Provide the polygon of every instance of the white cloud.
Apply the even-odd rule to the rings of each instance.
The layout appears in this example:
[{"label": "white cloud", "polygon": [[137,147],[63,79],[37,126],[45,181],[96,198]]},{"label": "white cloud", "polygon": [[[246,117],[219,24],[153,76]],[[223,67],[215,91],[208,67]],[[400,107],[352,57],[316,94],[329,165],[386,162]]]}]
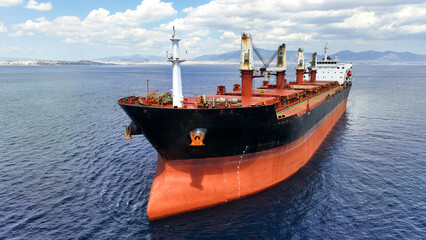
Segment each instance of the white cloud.
[{"label": "white cloud", "polygon": [[17,51],[21,50],[21,48],[19,47],[12,46],[8,48],[10,49],[8,50]]},{"label": "white cloud", "polygon": [[4,33],[7,32],[7,28],[2,21],[1,23],[0,21],[0,33]]},{"label": "white cloud", "polygon": [[425,33],[426,33],[426,24],[412,24],[414,25],[402,26],[401,29],[402,31],[410,34]]},{"label": "white cloud", "polygon": [[32,30],[40,32],[47,32],[52,24],[47,20],[43,17],[41,18],[37,18],[35,21],[29,20],[22,24],[14,25],[13,27],[16,29],[20,29],[20,31],[30,31]]},{"label": "white cloud", "polygon": [[39,3],[34,0],[29,0],[26,6],[26,8],[41,11],[48,11],[52,9],[52,4],[50,2],[44,3]]},{"label": "white cloud", "polygon": [[131,9],[121,12],[112,13],[105,9],[100,8],[92,11],[84,19],[74,16],[63,16],[52,19],[48,19],[44,17],[26,21],[22,23],[9,26],[9,37],[19,37],[36,34],[40,34],[62,38],[64,43],[71,44],[89,45],[94,46],[98,49],[104,49],[102,55],[115,54],[114,51],[162,55],[169,47],[169,39],[171,35],[170,30],[166,33],[161,31],[144,27],[144,24],[155,22],[174,15],[178,12],[172,8],[172,3],[165,3],[158,0],[144,0],[135,9]]},{"label": "white cloud", "polygon": [[106,39],[116,36],[122,35],[124,33],[135,32],[134,28],[142,24],[159,20],[177,14],[170,3],[164,3],[157,0],[145,0],[134,10],[127,10],[124,12],[119,12],[112,14],[107,10],[101,8],[90,12],[86,18],[82,20],[74,16],[64,16],[49,20],[45,18],[40,18],[33,20],[29,20],[23,23],[12,25],[12,28],[18,31],[29,31],[40,32],[55,36],[66,37],[68,42],[78,42],[80,40],[84,42],[90,42],[90,38],[98,39],[102,36]]},{"label": "white cloud", "polygon": [[375,17],[375,12],[355,12],[353,15],[347,18],[342,22],[331,24],[334,26],[341,28],[350,28],[354,29],[365,28],[369,28],[375,26],[378,22],[378,20],[376,16]]},{"label": "white cloud", "polygon": [[118,12],[114,14],[110,15],[109,11],[101,8],[97,10],[94,10],[88,15],[84,21],[88,23],[100,24],[126,25],[138,26],[138,25],[163,19],[165,17],[174,16],[177,12],[173,8],[171,3],[164,3],[159,0],[144,0],[137,7],[134,11],[129,9],[124,12]]},{"label": "white cloud", "polygon": [[15,6],[20,4],[24,1],[22,0],[0,0],[0,7],[1,7]]},{"label": "white cloud", "polygon": [[17,31],[13,33],[9,33],[8,36],[13,37],[31,36],[35,34],[33,32],[29,32],[20,30],[21,31]]},{"label": "white cloud", "polygon": [[[211,34],[205,37],[211,37],[215,33],[222,33],[215,38],[227,41],[227,44],[235,46],[231,41],[225,38],[225,34],[232,33],[251,32],[257,46],[272,49],[276,48],[277,42],[288,42],[291,49],[301,45],[318,45],[327,40],[340,41],[356,41],[363,42],[384,41],[388,40],[390,45],[395,38],[404,39],[417,39],[416,34],[426,34],[424,23],[426,23],[426,3],[421,0],[361,0],[350,2],[338,0],[289,0],[284,2],[280,0],[271,0],[267,1],[255,0],[248,2],[244,0],[214,0],[204,5],[184,9],[186,16],[174,20],[160,25],[158,29],[166,31],[174,25],[184,35],[189,36],[191,32],[203,30],[210,30]],[[224,46],[224,42],[218,46],[201,46],[207,50],[220,51],[220,46]],[[194,44],[195,49],[201,47]]]},{"label": "white cloud", "polygon": [[200,30],[191,32],[190,31],[187,35],[191,37],[194,36],[201,37],[205,37],[209,36],[210,32],[208,29],[202,29]]},{"label": "white cloud", "polygon": [[[338,0],[289,0],[284,2],[280,0],[213,0],[207,4],[185,8],[182,12],[183,16],[167,22],[156,23],[177,14],[171,3],[163,2],[159,0],[143,0],[136,8],[114,13],[102,8],[91,11],[84,20],[74,16],[62,16],[51,20],[40,18],[11,26],[8,30],[15,30],[11,35],[20,36],[37,33],[61,37],[68,43],[83,43],[127,49],[141,49],[147,51],[156,51],[169,48],[172,27],[176,26],[176,36],[183,39],[181,49],[200,54],[210,54],[239,49],[239,33],[250,32],[253,36],[257,47],[273,49],[281,42],[286,42],[290,50],[304,45],[307,51],[318,50],[327,39],[351,47],[354,43],[367,46],[379,43],[383,45],[387,42],[391,45],[395,39],[402,39],[418,41],[426,35],[426,3],[422,0],[361,0],[349,2]],[[316,47],[310,50],[308,46]]]},{"label": "white cloud", "polygon": [[237,36],[234,32],[226,31],[225,31],[220,38],[220,39],[224,40],[222,39],[235,39],[237,38],[238,40],[239,36]]}]

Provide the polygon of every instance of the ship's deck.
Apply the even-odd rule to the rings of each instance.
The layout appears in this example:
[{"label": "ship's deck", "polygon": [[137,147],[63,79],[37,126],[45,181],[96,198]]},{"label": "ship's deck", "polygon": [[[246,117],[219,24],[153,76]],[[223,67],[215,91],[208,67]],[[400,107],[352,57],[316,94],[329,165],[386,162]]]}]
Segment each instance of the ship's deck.
[{"label": "ship's deck", "polygon": [[[298,96],[296,95],[304,92],[304,90],[284,89],[253,89],[253,94],[252,92],[253,97],[260,97],[264,98],[267,97],[275,97],[273,98],[280,97],[288,97],[290,98],[294,96]],[[226,95],[237,96],[241,96],[241,92],[242,91],[238,90],[237,91],[227,92]]]},{"label": "ship's deck", "polygon": [[326,101],[329,96],[331,96],[337,92],[335,91],[339,91],[343,90],[343,86],[339,86],[337,87],[329,90],[303,100],[300,102],[292,106],[278,110],[277,111],[277,115],[280,119],[280,117],[291,116],[295,114],[299,115],[299,116],[307,112],[316,107],[325,101]]},{"label": "ship's deck", "polygon": [[[247,107],[272,104],[276,102],[276,98],[271,96],[260,96],[242,97],[241,94],[237,95],[231,95],[227,94],[223,95],[218,95],[208,94],[210,95],[206,95],[206,98],[207,102],[214,99],[217,106],[218,107],[226,107],[216,103],[217,99],[223,99],[230,101],[231,101],[236,98],[236,103],[229,103],[229,107]],[[193,97],[185,98],[184,103],[185,108],[198,108],[198,104],[200,103],[200,96],[197,96]]]},{"label": "ship's deck", "polygon": [[[276,104],[277,117],[280,118],[296,114],[301,115],[309,111],[328,99],[328,98],[344,88],[336,82],[327,82],[322,82],[297,84],[286,84],[285,89],[278,89],[273,86],[264,86],[257,89],[253,89],[252,96],[241,96],[241,90],[237,90],[228,92],[223,92],[216,94],[211,94],[200,96],[188,97],[184,99],[182,108],[188,109],[211,108],[227,108],[250,107]],[[173,108],[171,103],[162,104],[151,99],[136,97],[129,97],[118,100],[120,104],[147,105],[157,107]]]}]

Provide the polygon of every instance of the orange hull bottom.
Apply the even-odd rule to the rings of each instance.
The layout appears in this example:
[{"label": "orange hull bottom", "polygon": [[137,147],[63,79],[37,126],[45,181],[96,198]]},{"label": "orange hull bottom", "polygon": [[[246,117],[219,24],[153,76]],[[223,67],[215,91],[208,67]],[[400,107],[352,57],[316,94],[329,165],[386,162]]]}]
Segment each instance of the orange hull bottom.
[{"label": "orange hull bottom", "polygon": [[298,140],[288,145],[265,151],[218,158],[191,159],[167,161],[158,156],[158,164],[156,174],[151,189],[147,210],[148,219],[153,220],[181,213],[195,210],[237,199],[241,197],[259,192],[288,178],[306,164],[346,109],[346,99],[312,129]]}]

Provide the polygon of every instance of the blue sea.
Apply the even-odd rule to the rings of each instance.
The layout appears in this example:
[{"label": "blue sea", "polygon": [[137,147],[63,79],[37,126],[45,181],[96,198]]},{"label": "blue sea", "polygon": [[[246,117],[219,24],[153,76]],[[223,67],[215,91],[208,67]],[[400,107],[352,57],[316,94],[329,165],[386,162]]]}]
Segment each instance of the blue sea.
[{"label": "blue sea", "polygon": [[[152,222],[146,217],[146,208],[156,167],[156,152],[143,136],[136,136],[130,140],[123,138],[125,126],[131,122],[116,102],[121,97],[146,94],[148,78],[150,92],[171,90],[171,65],[144,65],[140,66],[1,66],[0,72],[0,239],[426,239],[426,66],[412,66],[353,65],[354,80],[346,111],[309,162],[291,178],[260,193],[221,205]],[[183,65],[182,72],[184,96],[214,93],[217,85],[223,85],[232,90],[232,85],[239,82],[238,65]],[[289,68],[287,79],[294,79],[294,68]]]}]

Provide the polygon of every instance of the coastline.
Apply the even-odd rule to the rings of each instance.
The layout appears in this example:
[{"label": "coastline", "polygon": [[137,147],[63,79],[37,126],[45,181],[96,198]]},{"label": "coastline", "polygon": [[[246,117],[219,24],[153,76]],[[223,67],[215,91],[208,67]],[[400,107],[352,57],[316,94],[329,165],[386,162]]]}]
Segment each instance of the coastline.
[{"label": "coastline", "polygon": [[[153,61],[139,62],[107,61],[97,61],[87,60],[73,61],[51,60],[0,60],[0,66],[52,66],[81,65],[79,66],[88,65],[119,65],[126,66],[149,65],[168,65],[171,64],[167,61]],[[352,61],[352,64],[357,65],[386,65],[390,66],[401,65],[405,66],[422,65],[426,65],[426,62],[410,62],[380,61],[372,60],[368,61]],[[212,61],[190,61],[185,62],[185,65],[239,65],[239,62],[236,60]]]},{"label": "coastline", "polygon": [[[169,65],[170,63],[166,61],[158,61],[136,62],[109,61],[93,61],[89,60],[71,61],[49,60],[0,60],[0,66],[52,66],[56,65],[60,66],[69,65]],[[184,64],[193,65],[237,65],[240,63],[236,61],[189,61]]]}]

